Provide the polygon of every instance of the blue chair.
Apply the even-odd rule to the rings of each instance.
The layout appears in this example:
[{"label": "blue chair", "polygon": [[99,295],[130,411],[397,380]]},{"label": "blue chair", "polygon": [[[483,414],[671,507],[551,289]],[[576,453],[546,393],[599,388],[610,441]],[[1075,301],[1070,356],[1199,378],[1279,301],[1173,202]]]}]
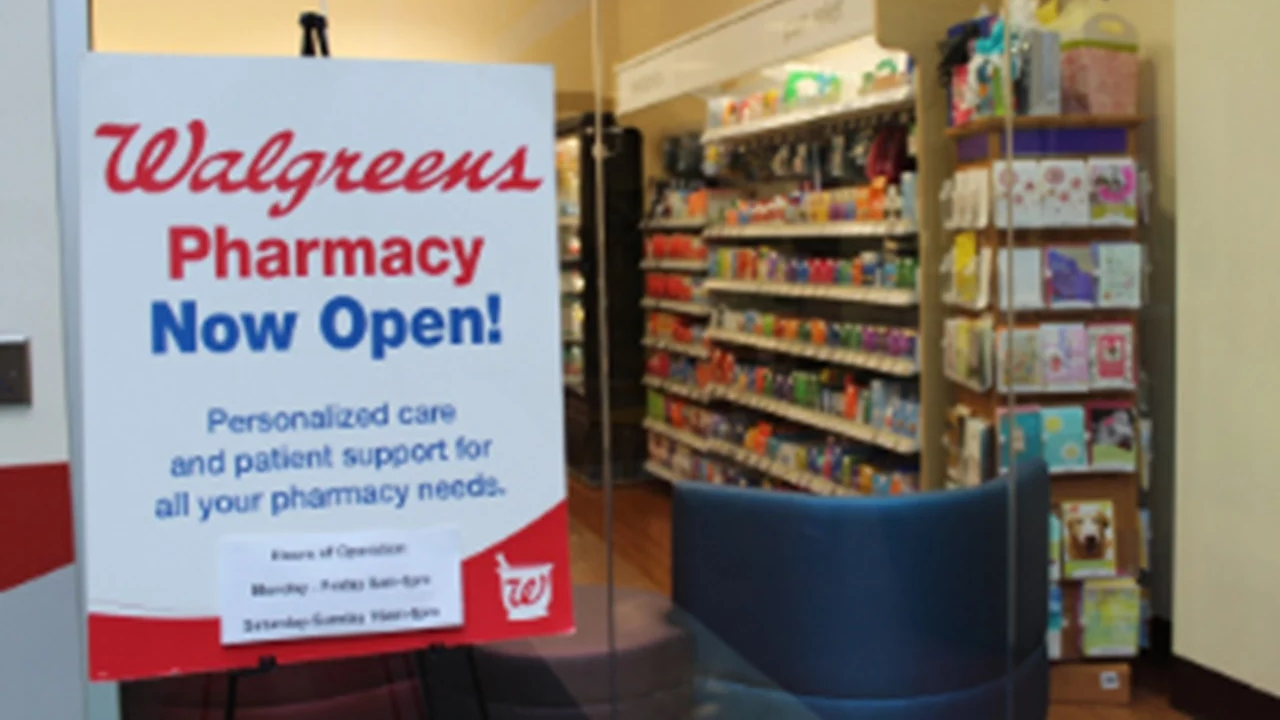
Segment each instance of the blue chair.
[{"label": "blue chair", "polygon": [[827,498],[689,483],[676,486],[673,503],[673,597],[679,620],[696,635],[698,718],[865,720],[1044,720],[1048,711],[1048,664],[1045,645],[1048,597],[1049,475],[1042,461],[1020,466],[1016,481],[1016,517],[1011,548],[1009,522],[1011,478],[1005,477],[972,489],[888,498]]}]

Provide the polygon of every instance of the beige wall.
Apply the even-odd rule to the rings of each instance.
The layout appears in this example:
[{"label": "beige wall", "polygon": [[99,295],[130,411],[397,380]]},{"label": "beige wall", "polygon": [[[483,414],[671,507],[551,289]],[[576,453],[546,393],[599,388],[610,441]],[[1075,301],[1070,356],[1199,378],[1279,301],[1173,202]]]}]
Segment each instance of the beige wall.
[{"label": "beige wall", "polygon": [[1275,173],[1280,164],[1280,139],[1275,130],[1280,108],[1275,76],[1280,50],[1273,35],[1280,24],[1280,4],[1271,0],[1176,0],[1178,123],[1176,145],[1180,171],[1176,197],[1180,201],[1177,288],[1177,350],[1179,358],[1177,424],[1177,535],[1174,598],[1175,651],[1182,656],[1273,693],[1280,693],[1280,643],[1276,643],[1275,618],[1280,602],[1280,483],[1276,479],[1276,451],[1280,422],[1272,422],[1272,404],[1280,394],[1280,374],[1276,370],[1280,341],[1271,317],[1278,304],[1275,268],[1266,259],[1277,251],[1272,234],[1276,218]]},{"label": "beige wall", "polygon": [[[590,0],[328,0],[332,47],[334,56],[385,59],[421,59],[475,62],[545,62],[556,67],[558,91],[571,97],[591,90],[589,16]],[[298,54],[300,46],[299,12],[322,7],[320,1],[288,2],[278,0],[92,0],[94,49],[112,52],[266,55],[289,56]],[[617,46],[616,0],[605,0],[609,53]],[[611,67],[613,54],[605,58]]]}]

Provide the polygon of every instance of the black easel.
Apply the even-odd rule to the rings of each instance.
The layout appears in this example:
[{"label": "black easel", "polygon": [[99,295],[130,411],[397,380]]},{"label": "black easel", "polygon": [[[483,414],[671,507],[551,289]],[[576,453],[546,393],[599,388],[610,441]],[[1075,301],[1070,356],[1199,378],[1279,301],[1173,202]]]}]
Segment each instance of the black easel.
[{"label": "black easel", "polygon": [[303,31],[301,53],[302,57],[329,57],[330,53],[327,32],[327,19],[324,15],[314,12],[305,12],[300,15],[299,21]]},{"label": "black easel", "polygon": [[252,675],[263,674],[270,671],[276,667],[277,663],[274,656],[264,656],[259,658],[258,667],[249,669],[227,672],[226,696],[223,716],[225,720],[234,720],[236,715],[238,700],[238,681],[240,677]]}]

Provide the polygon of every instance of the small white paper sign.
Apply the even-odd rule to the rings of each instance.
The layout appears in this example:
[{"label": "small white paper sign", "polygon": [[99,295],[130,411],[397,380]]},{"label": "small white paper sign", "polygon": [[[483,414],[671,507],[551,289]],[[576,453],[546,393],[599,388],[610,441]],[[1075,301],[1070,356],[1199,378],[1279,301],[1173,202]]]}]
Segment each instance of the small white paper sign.
[{"label": "small white paper sign", "polygon": [[463,620],[460,537],[457,525],[423,530],[384,530],[349,533],[257,535],[230,535],[219,539],[218,576],[222,645],[232,645],[350,635],[363,635],[462,626]]}]

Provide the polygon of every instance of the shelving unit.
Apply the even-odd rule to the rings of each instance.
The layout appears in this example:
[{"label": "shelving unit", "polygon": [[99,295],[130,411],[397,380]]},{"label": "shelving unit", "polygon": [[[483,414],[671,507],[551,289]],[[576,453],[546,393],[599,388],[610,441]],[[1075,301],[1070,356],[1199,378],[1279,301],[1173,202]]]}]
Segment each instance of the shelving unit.
[{"label": "shelving unit", "polygon": [[[644,457],[644,434],[637,421],[643,416],[642,362],[633,350],[643,333],[643,319],[638,306],[641,290],[639,235],[637,228],[642,213],[643,191],[640,163],[641,137],[635,129],[618,126],[612,116],[604,116],[605,144],[609,151],[605,165],[606,204],[603,217],[598,217],[593,199],[596,170],[590,147],[594,144],[594,115],[564,119],[557,126],[557,154],[562,315],[562,338],[565,349],[566,449],[570,474],[585,482],[598,482],[602,474],[602,433],[610,432],[615,478],[622,482],[639,477]],[[609,378],[601,383],[599,277],[602,263],[609,297],[605,326],[609,335]],[[597,226],[603,225],[610,240],[607,258],[597,255]],[[605,417],[602,407],[605,394],[610,398],[611,416]]]},{"label": "shelving unit", "polygon": [[[674,261],[648,257],[641,267],[651,271],[708,273],[697,292],[706,298],[690,302],[647,296],[641,304],[648,310],[676,312],[692,320],[708,320],[699,346],[646,336],[645,346],[698,359],[693,381],[674,383],[653,373],[644,381],[652,391],[648,425],[654,476],[666,481],[676,462],[694,463],[680,478],[765,484],[828,496],[902,491],[919,483],[919,434],[903,430],[912,420],[883,418],[892,428],[850,418],[851,406],[840,412],[817,407],[817,395],[788,397],[748,390],[737,377],[720,374],[738,358],[798,378],[841,372],[846,393],[855,379],[866,394],[873,387],[905,388],[913,398],[921,381],[919,364],[912,350],[918,330],[917,285],[880,287],[871,275],[856,285],[852,276],[823,282],[779,282],[761,273],[747,276],[731,269],[730,257],[763,245],[806,258],[831,258],[848,270],[872,255],[907,271],[900,257],[914,257],[915,212],[885,213],[879,219],[730,223],[727,212],[715,213],[699,237],[710,260]],[[908,86],[882,94],[704,134],[704,143],[753,138],[754,142],[786,143],[834,132],[854,132],[854,123],[873,132],[882,117],[900,123],[913,92]],[[804,469],[814,461],[807,455],[841,448],[821,473]],[[742,326],[744,316],[779,318],[775,329]],[[783,434],[787,445],[766,449],[759,441],[762,432]],[[804,324],[806,337],[787,336],[781,323]],[[670,222],[646,224],[649,231],[674,227]],[[829,339],[807,336],[810,325]],[[672,451],[673,444],[689,449],[677,457]],[[910,484],[903,481],[903,469],[912,475]],[[872,406],[866,398],[857,413]]]},{"label": "shelving unit", "polygon": [[[1014,261],[957,263],[951,273],[974,267],[978,282],[991,288],[985,302],[959,301],[947,306],[961,327],[991,327],[992,363],[978,378],[952,376],[955,424],[948,443],[952,448],[950,468],[965,468],[966,480],[974,466],[992,464],[980,472],[989,478],[1020,452],[1040,448],[1053,474],[1052,498],[1061,523],[1068,522],[1066,515],[1088,511],[1091,522],[1101,510],[1110,509],[1109,527],[1101,537],[1115,567],[1101,570],[1088,568],[1091,578],[1071,572],[1071,557],[1072,531],[1064,533],[1060,579],[1062,628],[1055,672],[1098,674],[1104,682],[1130,676],[1127,661],[1110,654],[1104,658],[1088,658],[1078,621],[1083,594],[1090,581],[1141,577],[1140,467],[1139,326],[1140,303],[1123,303],[1126,307],[1053,307],[1064,295],[1091,295],[1099,305],[1111,272],[1087,263],[1085,268],[1066,263],[1074,257],[1102,257],[1119,249],[1139,252],[1136,134],[1140,117],[1085,117],[1015,118],[1012,161],[1025,164],[1006,164],[1005,119],[989,119],[946,131],[955,146],[957,171],[989,172],[993,178],[991,196],[1001,208],[1003,173],[1028,171],[1037,160],[1040,175],[1066,164],[1102,173],[1119,159],[1132,163],[1132,227],[1071,227],[1047,225],[1014,228],[1014,252],[1028,259],[1043,258],[1044,265],[1019,275]],[[1008,252],[1006,230],[995,226],[1001,220],[994,211],[989,224],[951,229],[955,237],[972,232],[978,252],[996,258]],[[1027,282],[1040,279],[1043,304],[1013,302],[999,290]],[[1115,372],[1128,373],[1128,381],[1105,381],[1099,374],[1112,371],[1108,355],[1115,353]],[[1054,386],[1055,367],[1081,375],[1066,386]],[[1146,284],[1142,259],[1132,266],[1136,291]],[[1091,290],[1073,287],[1066,280],[1077,277],[1090,278]],[[1122,458],[1129,447],[1132,463],[1111,459],[1113,441]],[[1089,212],[1096,223],[1101,207],[1095,190]],[[1124,339],[1127,327],[1127,344],[1107,345],[1110,332]],[[1040,386],[1018,383],[1033,373],[1042,379]],[[1009,412],[1010,399],[1015,397],[1018,410]],[[1043,438],[1026,439],[1025,433],[1039,433]],[[990,428],[988,441],[982,440],[983,427]],[[1098,345],[1090,333],[1100,327]]]}]

